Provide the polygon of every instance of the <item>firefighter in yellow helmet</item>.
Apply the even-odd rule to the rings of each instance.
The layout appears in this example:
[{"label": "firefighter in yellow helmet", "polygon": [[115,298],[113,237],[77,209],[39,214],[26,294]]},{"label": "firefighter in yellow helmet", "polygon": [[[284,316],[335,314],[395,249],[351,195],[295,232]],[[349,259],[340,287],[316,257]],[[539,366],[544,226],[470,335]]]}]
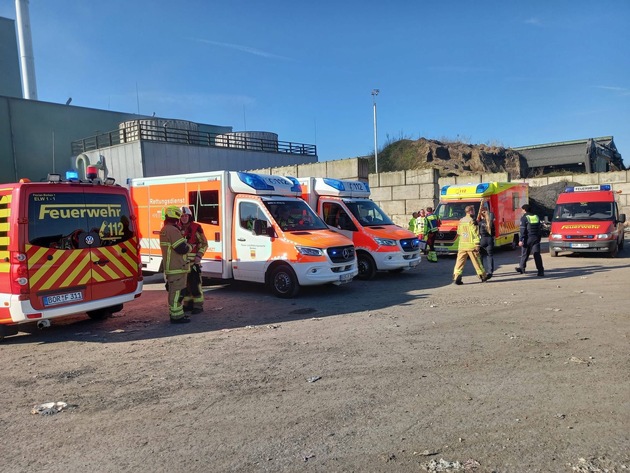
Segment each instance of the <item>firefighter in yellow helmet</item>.
[{"label": "firefighter in yellow helmet", "polygon": [[482,282],[486,282],[488,278],[481,261],[479,250],[480,240],[479,232],[474,217],[475,208],[471,204],[465,207],[465,216],[459,222],[457,232],[459,239],[458,253],[453,275],[453,284],[462,285],[462,275],[466,260],[470,257],[476,272]]},{"label": "firefighter in yellow helmet", "polygon": [[160,244],[163,261],[163,267],[168,293],[169,314],[171,323],[185,323],[190,321],[184,313],[183,300],[187,293],[187,276],[190,270],[187,255],[192,251],[192,247],[187,242],[181,231],[177,226],[181,217],[181,209],[176,206],[168,206],[161,211],[164,223],[160,233]]},{"label": "firefighter in yellow helmet", "polygon": [[188,294],[183,298],[184,311],[196,314],[203,312],[204,296],[202,288],[201,269],[201,260],[208,246],[208,242],[205,236],[201,225],[193,220],[192,212],[188,206],[185,206],[180,209],[182,213],[179,222],[179,227],[192,248],[191,252],[187,255],[190,266],[190,271],[187,277],[187,286]]}]

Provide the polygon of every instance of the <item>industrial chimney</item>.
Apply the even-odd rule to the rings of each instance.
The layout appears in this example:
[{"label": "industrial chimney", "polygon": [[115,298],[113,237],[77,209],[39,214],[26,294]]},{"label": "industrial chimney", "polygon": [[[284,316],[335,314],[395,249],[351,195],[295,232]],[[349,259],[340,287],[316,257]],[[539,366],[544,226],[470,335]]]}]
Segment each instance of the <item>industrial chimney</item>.
[{"label": "industrial chimney", "polygon": [[37,100],[37,92],[35,75],[33,51],[29,11],[29,0],[16,0],[16,17],[20,55],[20,60],[22,75],[22,81],[24,98],[28,99]]}]

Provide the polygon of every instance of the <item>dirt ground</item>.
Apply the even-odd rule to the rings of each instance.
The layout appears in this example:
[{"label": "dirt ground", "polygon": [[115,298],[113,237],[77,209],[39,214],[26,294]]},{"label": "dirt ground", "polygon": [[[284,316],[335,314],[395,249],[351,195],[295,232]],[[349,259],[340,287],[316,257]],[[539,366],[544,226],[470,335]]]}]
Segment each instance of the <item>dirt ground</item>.
[{"label": "dirt ground", "polygon": [[[166,294],[158,276],[147,278],[144,294],[114,317],[98,323],[81,316],[42,331],[32,328],[2,342],[0,435],[2,439],[0,472],[396,472],[431,471],[520,472],[630,472],[630,317],[629,313],[630,247],[614,259],[595,256],[543,256],[547,277],[537,278],[531,260],[526,275],[516,274],[517,251],[500,251],[496,258],[499,268],[489,283],[478,283],[469,262],[462,286],[450,285],[454,258],[444,256],[436,265],[423,261],[418,271],[395,274],[380,273],[373,281],[304,289],[295,300],[273,298],[262,286],[243,284],[206,286],[207,311],[183,327],[167,323]],[[31,414],[32,407],[55,400],[69,405],[54,415]]]}]

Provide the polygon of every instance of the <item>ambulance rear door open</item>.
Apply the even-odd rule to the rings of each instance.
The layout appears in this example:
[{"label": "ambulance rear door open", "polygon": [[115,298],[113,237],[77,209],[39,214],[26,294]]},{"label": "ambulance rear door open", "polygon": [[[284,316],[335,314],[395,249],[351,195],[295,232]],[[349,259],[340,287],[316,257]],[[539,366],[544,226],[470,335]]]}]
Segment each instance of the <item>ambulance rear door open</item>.
[{"label": "ambulance rear door open", "polygon": [[97,192],[86,192],[84,187],[73,187],[47,185],[24,188],[21,196],[23,213],[18,222],[27,258],[31,305],[36,310],[52,309],[75,303],[87,302],[136,292],[138,284],[137,240],[133,227],[135,223],[126,193],[109,190],[100,186]]}]

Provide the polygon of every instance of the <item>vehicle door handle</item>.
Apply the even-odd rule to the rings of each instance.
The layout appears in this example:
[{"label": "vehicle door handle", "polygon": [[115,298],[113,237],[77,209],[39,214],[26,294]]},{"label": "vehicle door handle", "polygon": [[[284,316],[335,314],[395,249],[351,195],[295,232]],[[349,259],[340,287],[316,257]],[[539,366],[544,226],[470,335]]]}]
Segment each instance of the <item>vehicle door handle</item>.
[{"label": "vehicle door handle", "polygon": [[244,238],[238,238],[237,241],[241,241],[244,242],[247,240]]},{"label": "vehicle door handle", "polygon": [[92,262],[97,265],[102,266],[106,265],[108,262],[109,264],[109,260],[105,259],[106,260],[100,260]]}]

